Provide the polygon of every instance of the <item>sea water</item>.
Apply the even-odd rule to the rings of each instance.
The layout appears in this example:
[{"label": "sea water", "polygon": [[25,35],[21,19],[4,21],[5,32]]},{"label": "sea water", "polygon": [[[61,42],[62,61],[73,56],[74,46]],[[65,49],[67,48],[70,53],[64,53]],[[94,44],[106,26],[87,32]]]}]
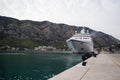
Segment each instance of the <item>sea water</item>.
[{"label": "sea water", "polygon": [[81,62],[81,55],[77,54],[61,53],[54,53],[50,52],[52,53],[44,52],[45,53],[39,52],[18,52],[14,53],[12,52],[6,53],[2,52],[1,54],[0,52],[0,80],[46,80],[52,77],[69,68]]}]

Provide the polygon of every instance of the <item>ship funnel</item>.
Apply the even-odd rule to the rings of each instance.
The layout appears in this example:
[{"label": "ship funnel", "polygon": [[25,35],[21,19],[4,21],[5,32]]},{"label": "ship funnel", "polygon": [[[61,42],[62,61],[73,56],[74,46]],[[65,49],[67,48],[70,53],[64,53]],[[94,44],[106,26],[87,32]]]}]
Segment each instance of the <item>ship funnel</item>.
[{"label": "ship funnel", "polygon": [[81,34],[84,34],[85,32],[85,28],[83,27],[82,31],[81,29]]},{"label": "ship funnel", "polygon": [[89,30],[86,30],[86,33],[89,34]]},{"label": "ship funnel", "polygon": [[77,31],[75,31],[75,34],[77,34]]}]

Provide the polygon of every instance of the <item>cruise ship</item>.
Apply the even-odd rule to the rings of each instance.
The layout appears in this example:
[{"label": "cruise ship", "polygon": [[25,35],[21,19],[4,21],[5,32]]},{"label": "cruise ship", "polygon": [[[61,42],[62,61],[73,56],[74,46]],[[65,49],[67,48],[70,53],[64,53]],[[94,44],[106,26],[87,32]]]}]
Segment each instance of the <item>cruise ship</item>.
[{"label": "cruise ship", "polygon": [[75,33],[72,37],[67,40],[66,41],[66,42],[68,46],[73,52],[74,53],[81,53],[79,54],[86,53],[93,53],[94,52],[93,47],[93,42],[88,30],[84,30],[86,29],[84,27],[79,34],[76,30]]}]

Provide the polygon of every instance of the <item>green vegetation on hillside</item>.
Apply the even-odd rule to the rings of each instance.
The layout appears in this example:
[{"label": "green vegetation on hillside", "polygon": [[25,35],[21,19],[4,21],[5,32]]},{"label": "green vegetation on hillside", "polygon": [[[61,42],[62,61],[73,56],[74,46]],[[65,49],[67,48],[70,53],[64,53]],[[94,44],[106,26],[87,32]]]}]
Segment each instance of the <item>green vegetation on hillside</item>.
[{"label": "green vegetation on hillside", "polygon": [[119,50],[120,48],[120,44],[117,44],[116,46]]},{"label": "green vegetation on hillside", "polygon": [[9,46],[14,47],[27,48],[32,48],[39,45],[41,43],[38,43],[38,42],[27,39],[23,40],[24,39],[20,40],[22,39],[4,39],[0,40],[0,46]]},{"label": "green vegetation on hillside", "polygon": [[56,42],[52,41],[48,41],[44,40],[40,41],[36,40],[35,42],[35,40],[25,39],[3,39],[1,40],[0,41],[0,47],[5,46],[18,47],[21,49],[25,48],[32,49],[35,47],[40,46],[51,46],[55,47],[59,49],[65,49],[66,48],[66,44],[65,41],[58,41]]}]

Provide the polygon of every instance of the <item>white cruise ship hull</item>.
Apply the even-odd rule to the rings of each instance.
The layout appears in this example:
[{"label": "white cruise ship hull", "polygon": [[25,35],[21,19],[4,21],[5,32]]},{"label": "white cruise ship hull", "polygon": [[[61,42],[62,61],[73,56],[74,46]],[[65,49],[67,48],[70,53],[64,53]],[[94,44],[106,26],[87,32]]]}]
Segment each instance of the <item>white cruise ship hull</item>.
[{"label": "white cruise ship hull", "polygon": [[96,57],[96,54],[94,52],[94,48],[92,47],[94,47],[91,35],[89,33],[87,29],[86,32],[84,27],[81,31],[81,33],[77,33],[75,30],[75,35],[74,35],[70,38],[67,40],[66,40],[68,47],[74,52],[72,53],[77,53],[82,54],[82,57],[81,57],[83,61],[82,65],[84,65],[82,66],[86,65],[84,61],[90,57],[92,56]]},{"label": "white cruise ship hull", "polygon": [[94,52],[93,47],[93,42],[91,37],[89,33],[88,34],[88,29],[85,33],[85,29],[84,27],[81,31],[81,33],[77,33],[75,30],[75,35],[74,35],[70,38],[67,40],[66,41],[69,48],[75,53],[93,53]]},{"label": "white cruise ship hull", "polygon": [[75,53],[92,53],[93,51],[93,42],[90,40],[86,40],[72,39],[71,38],[66,41],[69,48]]}]

